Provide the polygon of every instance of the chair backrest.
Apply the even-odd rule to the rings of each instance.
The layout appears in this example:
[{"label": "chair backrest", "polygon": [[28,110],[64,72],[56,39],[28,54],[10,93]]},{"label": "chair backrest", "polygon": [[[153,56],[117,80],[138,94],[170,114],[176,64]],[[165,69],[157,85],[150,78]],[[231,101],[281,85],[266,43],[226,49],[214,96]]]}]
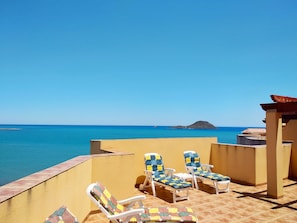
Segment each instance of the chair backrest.
[{"label": "chair backrest", "polygon": [[154,175],[158,175],[166,173],[165,172],[165,171],[163,163],[162,156],[160,154],[156,153],[146,153],[145,155],[144,153],[144,158],[145,166],[146,170],[155,172],[154,173]]},{"label": "chair backrest", "polygon": [[98,182],[90,185],[87,189],[87,193],[91,199],[95,202],[102,212],[103,212],[108,216],[109,216],[121,213],[127,211],[128,209],[122,205],[118,203],[117,199],[108,191],[104,185]]},{"label": "chair backrest", "polygon": [[200,157],[198,153],[194,151],[184,151],[184,155],[185,165],[188,167],[193,167],[198,169],[196,170],[202,170],[200,159]]},{"label": "chair backrest", "polygon": [[45,223],[79,223],[78,219],[73,215],[67,207],[63,205],[51,214],[44,222]]}]

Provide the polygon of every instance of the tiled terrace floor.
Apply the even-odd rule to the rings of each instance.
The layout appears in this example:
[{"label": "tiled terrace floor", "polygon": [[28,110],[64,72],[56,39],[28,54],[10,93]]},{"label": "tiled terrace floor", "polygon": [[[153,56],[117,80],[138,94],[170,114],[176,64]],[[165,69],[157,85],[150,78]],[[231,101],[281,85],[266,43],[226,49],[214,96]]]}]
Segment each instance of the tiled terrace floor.
[{"label": "tiled terrace floor", "polygon": [[[173,203],[171,194],[161,189],[157,190],[157,196],[156,198],[152,196],[151,191],[146,192],[146,199],[143,204],[147,207],[172,206],[187,206],[193,208],[196,212],[200,223],[229,222],[252,223],[258,222],[265,223],[271,222],[284,223],[297,222],[297,182],[290,180],[284,180],[284,196],[279,199],[272,199],[267,197],[267,185],[257,186],[245,186],[233,183],[231,184],[229,193],[221,193],[216,196],[214,189],[207,185],[199,184],[201,190],[196,190],[194,189],[190,191],[190,199]],[[105,222],[109,222],[107,218],[99,211],[87,217],[85,223]],[[143,193],[135,189],[135,195],[141,194]]]}]

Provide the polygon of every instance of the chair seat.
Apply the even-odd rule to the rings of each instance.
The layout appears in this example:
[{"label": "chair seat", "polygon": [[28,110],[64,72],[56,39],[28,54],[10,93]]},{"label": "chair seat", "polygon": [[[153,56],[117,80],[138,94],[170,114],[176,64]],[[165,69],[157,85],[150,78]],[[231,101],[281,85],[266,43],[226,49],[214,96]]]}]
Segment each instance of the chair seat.
[{"label": "chair seat", "polygon": [[197,177],[203,177],[211,180],[220,181],[230,181],[231,178],[227,176],[224,176],[224,175],[212,172],[204,171],[196,171],[194,172]]},{"label": "chair seat", "polygon": [[[221,174],[210,171],[212,167],[213,169],[213,165],[207,164],[201,164],[199,154],[195,151],[184,151],[184,159],[186,167],[187,170],[189,174],[192,174],[194,183],[196,188],[199,189],[199,187],[197,183],[197,179],[201,180],[202,181],[206,179],[210,180],[212,181],[216,191],[216,194],[219,194],[219,192],[229,192],[229,188],[231,180],[230,176],[225,176]],[[218,186],[223,186],[223,188]]]},{"label": "chair seat", "polygon": [[145,222],[151,222],[149,221],[160,222],[197,222],[197,218],[194,213],[194,212],[191,208],[185,207],[159,207],[157,208],[145,208],[145,212],[141,215],[141,220]]},{"label": "chair seat", "polygon": [[160,174],[162,175],[153,176],[153,179],[156,181],[172,187],[176,189],[182,189],[187,188],[192,186],[192,184],[178,177],[167,176],[164,174]]}]

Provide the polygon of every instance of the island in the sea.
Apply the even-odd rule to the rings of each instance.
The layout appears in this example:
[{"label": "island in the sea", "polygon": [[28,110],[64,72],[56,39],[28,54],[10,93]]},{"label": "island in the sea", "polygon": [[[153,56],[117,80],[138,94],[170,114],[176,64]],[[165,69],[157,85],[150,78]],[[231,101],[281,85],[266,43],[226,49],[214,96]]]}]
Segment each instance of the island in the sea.
[{"label": "island in the sea", "polygon": [[216,127],[212,124],[206,121],[198,121],[190,125],[186,126],[178,125],[179,126],[174,126],[171,128],[186,129],[215,129]]}]

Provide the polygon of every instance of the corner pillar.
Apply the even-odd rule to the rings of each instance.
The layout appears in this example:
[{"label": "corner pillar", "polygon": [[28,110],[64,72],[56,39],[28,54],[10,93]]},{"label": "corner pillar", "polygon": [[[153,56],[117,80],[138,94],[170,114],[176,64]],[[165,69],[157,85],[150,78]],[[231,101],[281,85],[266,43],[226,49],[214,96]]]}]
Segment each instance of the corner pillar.
[{"label": "corner pillar", "polygon": [[283,165],[282,136],[282,117],[281,113],[280,113],[275,110],[266,110],[266,141],[267,147],[266,151],[267,159],[267,196],[274,198],[279,198],[283,196],[283,179],[282,175]]},{"label": "corner pillar", "polygon": [[99,140],[91,140],[90,143],[90,155],[97,154],[98,154],[102,153],[101,148],[101,141]]}]

